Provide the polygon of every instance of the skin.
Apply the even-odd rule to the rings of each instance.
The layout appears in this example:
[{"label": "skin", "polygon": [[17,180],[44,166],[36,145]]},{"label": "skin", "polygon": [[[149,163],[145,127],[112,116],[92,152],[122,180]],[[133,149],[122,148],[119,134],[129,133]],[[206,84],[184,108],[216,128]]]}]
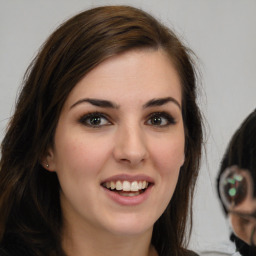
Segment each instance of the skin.
[{"label": "skin", "polygon": [[245,242],[250,245],[251,243],[252,232],[254,232],[253,238],[253,243],[256,244],[256,232],[252,231],[254,230],[256,226],[256,222],[254,218],[250,217],[243,216],[232,213],[230,213],[229,216],[232,227],[237,237],[238,237]]},{"label": "skin", "polygon": [[[61,191],[60,196],[63,215],[63,247],[67,254],[72,256],[89,255],[124,255],[135,256],[158,255],[150,243],[154,224],[164,211],[172,197],[178,179],[180,168],[184,162],[184,148],[185,142],[184,129],[181,109],[182,103],[182,95],[179,77],[171,62],[162,50],[138,50],[128,52],[111,58],[103,62],[85,76],[72,90],[63,107],[57,126],[53,148],[50,148],[44,162],[49,164],[48,170],[56,172],[60,181]],[[108,190],[102,186],[102,182],[116,175],[125,175],[132,179],[136,175],[142,175],[150,179],[151,185],[146,197],[137,204],[122,204],[112,199],[108,194]],[[94,127],[90,122],[95,119],[88,117],[88,113],[100,112],[99,122]],[[101,106],[96,106],[92,99],[101,100]],[[151,103],[157,99],[161,99],[159,106]],[[112,103],[111,107],[107,104],[102,104],[102,99]]]},{"label": "skin", "polygon": [[[248,194],[244,201],[236,207],[234,207],[234,210],[228,214],[231,225],[236,236],[248,244],[251,245],[252,240],[255,245],[256,243],[256,233],[254,230],[256,227],[256,220],[253,214],[255,212],[256,206],[256,202],[252,195],[252,188],[251,183],[248,183]],[[254,234],[252,238],[252,233]]]}]

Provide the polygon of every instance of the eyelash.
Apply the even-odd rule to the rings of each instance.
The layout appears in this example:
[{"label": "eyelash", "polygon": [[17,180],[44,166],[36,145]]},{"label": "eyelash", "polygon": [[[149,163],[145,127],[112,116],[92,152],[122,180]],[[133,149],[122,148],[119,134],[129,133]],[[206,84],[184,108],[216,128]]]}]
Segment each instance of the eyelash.
[{"label": "eyelash", "polygon": [[[147,120],[146,125],[148,121],[151,120],[151,124],[147,124],[150,125],[157,127],[167,127],[171,125],[176,124],[176,122],[174,118],[168,113],[164,112],[157,112],[150,114]],[[162,122],[164,118],[165,120],[166,124],[153,124],[152,122],[155,117],[155,121],[160,121]],[[156,119],[157,117],[158,119],[158,120]],[[162,119],[159,119],[160,118]]]},{"label": "eyelash", "polygon": [[[105,114],[100,112],[93,112],[82,116],[79,120],[80,123],[86,126],[94,128],[100,128],[104,126],[112,125],[112,121],[111,123],[109,116]],[[156,127],[167,127],[176,123],[175,119],[169,114],[165,112],[154,112],[148,116],[146,121],[145,123],[146,125],[150,125]],[[105,124],[101,124],[103,119],[105,120]],[[93,123],[93,121],[100,122],[97,124]],[[161,123],[156,123],[154,124],[155,121]],[[163,125],[162,122],[166,122]]]},{"label": "eyelash", "polygon": [[[110,119],[107,115],[99,112],[93,112],[82,116],[79,120],[79,122],[86,126],[94,128],[101,128],[103,126],[107,126],[112,124],[109,119]],[[102,122],[102,119],[104,119],[108,122],[105,124],[92,124],[93,118],[101,118],[97,120],[101,122]],[[97,121],[96,119],[95,121]]]}]

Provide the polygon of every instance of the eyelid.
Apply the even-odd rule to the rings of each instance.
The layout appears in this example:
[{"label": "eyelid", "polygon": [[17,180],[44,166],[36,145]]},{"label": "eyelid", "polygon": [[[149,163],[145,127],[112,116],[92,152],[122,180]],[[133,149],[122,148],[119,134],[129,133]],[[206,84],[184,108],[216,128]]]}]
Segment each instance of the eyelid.
[{"label": "eyelid", "polygon": [[163,125],[159,125],[149,124],[155,127],[168,127],[168,126],[176,124],[177,121],[175,119],[171,114],[165,111],[157,111],[159,112],[154,112],[149,114],[146,119],[146,123],[145,121],[146,125],[147,123],[150,119],[151,118],[156,117],[154,116],[159,116],[164,118],[166,119],[168,123]]},{"label": "eyelid", "polygon": [[[97,112],[91,112],[81,115],[79,119],[78,120],[80,123],[88,127],[97,128],[99,128],[113,124],[112,123],[111,118],[106,114],[101,112],[95,111]],[[100,117],[106,119],[108,123],[106,124],[94,125],[86,123],[86,120],[92,117]]]}]

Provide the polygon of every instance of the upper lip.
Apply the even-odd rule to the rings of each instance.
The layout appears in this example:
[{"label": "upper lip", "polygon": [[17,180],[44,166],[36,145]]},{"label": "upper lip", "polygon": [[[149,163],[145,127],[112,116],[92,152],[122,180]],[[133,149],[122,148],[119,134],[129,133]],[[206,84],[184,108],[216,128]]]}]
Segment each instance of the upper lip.
[{"label": "upper lip", "polygon": [[154,183],[154,179],[146,175],[141,174],[137,175],[120,174],[118,175],[116,175],[109,177],[101,182],[101,184],[108,182],[114,181],[130,181],[128,182],[137,181],[147,181],[149,183]]}]

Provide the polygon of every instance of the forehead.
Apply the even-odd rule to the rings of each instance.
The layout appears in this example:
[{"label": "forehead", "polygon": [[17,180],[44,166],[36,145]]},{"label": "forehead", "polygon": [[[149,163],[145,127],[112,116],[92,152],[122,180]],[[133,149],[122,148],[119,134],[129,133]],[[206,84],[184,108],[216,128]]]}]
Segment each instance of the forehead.
[{"label": "forehead", "polygon": [[145,50],[133,50],[110,58],[100,64],[82,78],[71,92],[67,100],[71,102],[83,96],[90,97],[111,98],[118,101],[119,99],[132,98],[140,96],[142,101],[145,98],[165,97],[169,96],[174,97],[181,105],[181,85],[178,73],[177,72],[170,60],[162,50],[154,50],[149,49]]}]

